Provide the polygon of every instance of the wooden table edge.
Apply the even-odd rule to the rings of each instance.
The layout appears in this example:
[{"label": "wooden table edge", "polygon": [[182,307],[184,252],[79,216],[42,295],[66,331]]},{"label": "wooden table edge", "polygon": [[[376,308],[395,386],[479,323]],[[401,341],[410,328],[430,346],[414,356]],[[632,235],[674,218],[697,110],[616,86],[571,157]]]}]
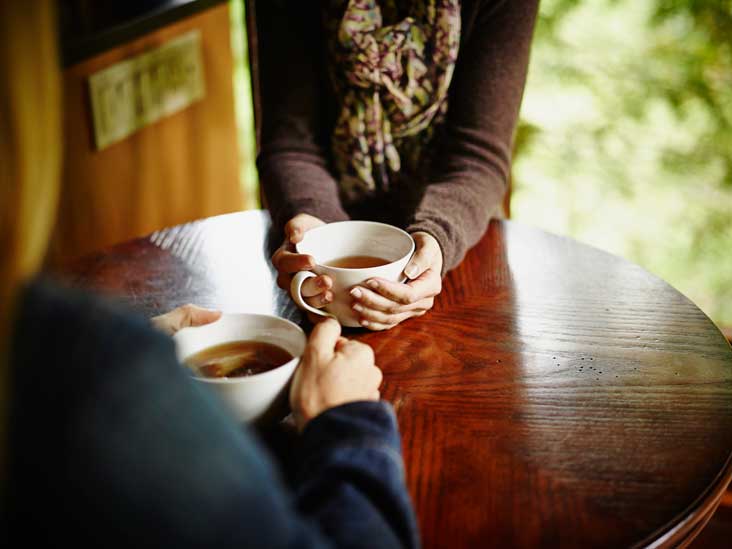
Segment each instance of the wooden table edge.
[{"label": "wooden table edge", "polygon": [[651,549],[663,547],[686,547],[701,531],[716,510],[732,479],[732,453],[727,459],[723,468],[717,476],[714,482],[684,512],[680,514],[669,524],[657,530],[636,546]]},{"label": "wooden table edge", "polygon": [[[730,453],[715,477],[695,499],[685,508],[633,546],[653,548],[662,547],[685,547],[701,532],[718,507],[732,478],[732,453]],[[86,261],[81,261],[90,257],[100,257],[110,250],[123,250],[130,242],[143,243],[152,243],[158,248],[158,243],[153,241],[154,232],[109,247],[103,251],[89,254],[64,266],[68,269],[73,268],[84,269]],[[176,226],[191,225],[213,219],[247,214],[253,217],[267,215],[266,210],[250,210],[243,212],[238,212],[194,220]],[[585,247],[593,249],[637,267],[638,265],[626,259],[585,243],[579,243]],[[667,285],[701,311],[688,297],[659,277],[641,268],[645,273]],[[719,336],[724,338],[727,345],[732,347],[723,330],[704,314],[708,322],[718,330]],[[572,243],[578,242],[568,237],[531,227],[539,232],[553,236]],[[510,220],[497,220],[499,224],[506,228],[514,225],[530,227]]]}]

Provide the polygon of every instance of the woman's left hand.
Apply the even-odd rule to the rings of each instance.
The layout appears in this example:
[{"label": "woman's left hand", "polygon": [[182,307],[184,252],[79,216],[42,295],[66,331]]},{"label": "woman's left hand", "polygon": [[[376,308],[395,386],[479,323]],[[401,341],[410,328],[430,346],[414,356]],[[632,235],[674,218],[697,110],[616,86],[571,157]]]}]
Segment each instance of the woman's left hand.
[{"label": "woman's left hand", "polygon": [[372,330],[385,330],[393,327],[407,319],[423,315],[433,307],[435,297],[441,292],[441,274],[443,259],[440,247],[436,239],[428,233],[416,232],[412,234],[417,249],[403,272],[409,280],[405,285],[380,278],[374,278],[367,280],[364,286],[355,286],[350,293],[353,299],[352,308],[358,316],[362,326]]},{"label": "woman's left hand", "polygon": [[177,308],[167,313],[152,318],[151,321],[153,327],[171,336],[181,329],[188,327],[192,327],[205,325],[214,322],[219,319],[222,313],[218,311],[206,309],[190,304]]}]

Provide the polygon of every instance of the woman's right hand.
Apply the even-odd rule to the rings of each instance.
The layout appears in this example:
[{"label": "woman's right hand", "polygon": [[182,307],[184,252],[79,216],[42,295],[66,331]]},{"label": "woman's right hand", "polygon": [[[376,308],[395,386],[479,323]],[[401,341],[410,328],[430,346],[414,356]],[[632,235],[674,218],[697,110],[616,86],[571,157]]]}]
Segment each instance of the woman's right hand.
[{"label": "woman's right hand", "polygon": [[[315,265],[315,260],[312,256],[297,253],[294,245],[301,241],[308,230],[326,224],[321,220],[308,214],[298,214],[285,225],[285,238],[283,243],[272,256],[271,260],[278,273],[277,282],[278,286],[289,293],[290,285],[293,275],[299,271],[312,270]],[[321,308],[331,302],[334,296],[330,289],[333,285],[331,277],[324,275],[308,278],[304,281],[301,290],[304,300],[312,307]]]},{"label": "woman's right hand", "polygon": [[375,365],[373,350],[368,345],[341,337],[341,326],[335,319],[326,319],[316,325],[311,334],[299,365],[295,373],[290,391],[290,403],[297,428],[300,432],[310,420],[330,408],[350,402],[369,400],[379,401],[380,397],[379,387],[382,381],[382,371]]}]

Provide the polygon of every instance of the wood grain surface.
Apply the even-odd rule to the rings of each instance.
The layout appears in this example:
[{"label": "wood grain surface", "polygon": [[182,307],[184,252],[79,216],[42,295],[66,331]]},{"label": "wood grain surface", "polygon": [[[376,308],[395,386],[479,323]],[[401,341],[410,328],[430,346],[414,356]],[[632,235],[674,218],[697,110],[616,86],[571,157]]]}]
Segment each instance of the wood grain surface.
[{"label": "wood grain surface", "polygon": [[[381,334],[356,330],[347,333],[372,345],[385,376],[382,395],[396,407],[402,434],[408,485],[417,509],[425,547],[584,547],[683,546],[696,536],[715,508],[732,475],[732,349],[715,325],[689,300],[660,279],[629,262],[574,241],[508,221],[493,221],[481,242],[470,251],[462,265],[448,275],[432,312]],[[269,312],[302,322],[301,314],[275,284],[266,243],[269,220],[264,212],[253,211],[212,218],[162,231],[79,260],[65,272],[74,284],[117,295],[147,315],[156,314],[188,302],[233,311]]]}]

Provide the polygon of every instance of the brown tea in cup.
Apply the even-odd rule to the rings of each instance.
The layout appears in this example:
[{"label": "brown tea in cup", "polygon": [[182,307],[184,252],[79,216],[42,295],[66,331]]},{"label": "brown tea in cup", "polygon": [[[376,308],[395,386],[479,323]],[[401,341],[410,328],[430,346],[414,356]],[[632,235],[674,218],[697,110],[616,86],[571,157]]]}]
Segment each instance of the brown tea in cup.
[{"label": "brown tea in cup", "polygon": [[276,345],[259,341],[244,340],[224,343],[206,348],[186,358],[185,362],[197,376],[205,378],[231,378],[251,376],[275,369],[289,362],[294,357],[288,351]]},{"label": "brown tea in cup", "polygon": [[359,269],[377,267],[391,263],[391,261],[389,260],[374,256],[358,255],[351,255],[338,258],[324,263],[324,265],[337,268],[354,269]]}]

